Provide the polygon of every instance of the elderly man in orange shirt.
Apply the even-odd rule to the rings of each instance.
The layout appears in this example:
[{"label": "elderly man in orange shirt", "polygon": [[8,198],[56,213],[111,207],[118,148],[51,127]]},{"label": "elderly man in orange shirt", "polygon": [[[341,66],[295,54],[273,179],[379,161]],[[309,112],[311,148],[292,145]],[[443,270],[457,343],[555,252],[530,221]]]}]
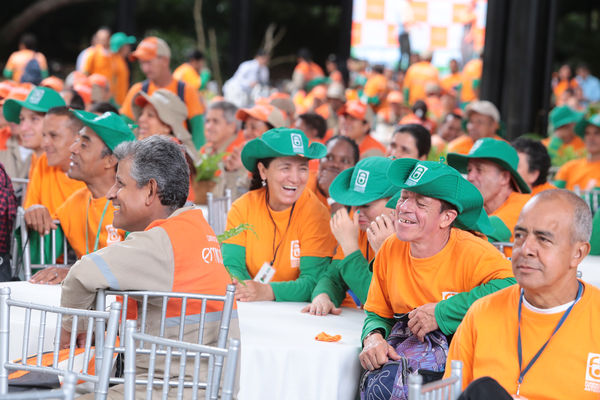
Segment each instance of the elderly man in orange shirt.
[{"label": "elderly man in orange shirt", "polygon": [[462,135],[448,143],[448,152],[463,154],[468,154],[475,141],[484,138],[492,138],[500,140],[505,140],[496,134],[500,126],[500,113],[494,104],[488,101],[483,100],[481,101],[475,101],[471,103],[466,107],[467,131],[468,135]]}]

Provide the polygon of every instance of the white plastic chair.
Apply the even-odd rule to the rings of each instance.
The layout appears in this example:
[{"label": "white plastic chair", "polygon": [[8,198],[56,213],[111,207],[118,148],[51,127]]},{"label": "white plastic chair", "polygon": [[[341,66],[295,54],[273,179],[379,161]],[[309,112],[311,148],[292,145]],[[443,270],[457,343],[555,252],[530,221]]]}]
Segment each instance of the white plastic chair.
[{"label": "white plastic chair", "polygon": [[0,400],[27,400],[50,399],[73,400],[75,396],[75,387],[77,383],[77,375],[73,373],[66,373],[62,384],[61,389],[47,390],[34,390],[4,395],[0,396]]},{"label": "white plastic chair", "polygon": [[220,235],[225,231],[228,211],[230,210],[232,202],[231,189],[225,189],[225,196],[221,197],[214,197],[212,192],[207,193],[208,222],[213,229],[216,235]]},{"label": "white plastic chair", "polygon": [[[146,334],[145,329],[148,311],[149,302],[156,304],[160,300],[160,325],[158,337],[164,338],[167,326],[178,326],[177,341],[183,341],[186,325],[198,324],[198,331],[197,344],[205,344],[205,322],[210,321],[219,321],[219,334],[217,340],[217,347],[226,348],[230,324],[232,317],[237,317],[237,311],[232,310],[235,303],[235,285],[227,285],[226,295],[212,295],[193,293],[161,292],[149,291],[125,291],[99,290],[96,299],[96,310],[104,310],[107,296],[123,296],[123,305],[121,315],[121,322],[126,321],[128,309],[128,301],[130,297],[137,301],[138,311],[137,320],[140,321],[141,333]],[[176,299],[181,301],[179,316],[170,318],[166,317],[168,301],[172,299]],[[186,315],[187,307],[190,301],[201,301],[201,314]],[[216,301],[223,302],[223,310],[219,312],[206,313],[207,301]],[[215,377],[219,377],[223,366],[223,359],[220,355],[215,360]],[[135,350],[139,354],[149,354],[150,350],[142,345]],[[119,333],[121,338],[125,338],[125,324],[121,323]],[[124,378],[110,378],[110,383],[124,383]],[[118,347],[114,350],[119,353],[125,353],[125,347]],[[219,385],[211,386],[218,391]]]},{"label": "white plastic chair", "polygon": [[502,253],[504,253],[504,250],[507,248],[512,248],[514,244],[511,242],[493,242],[492,244]]},{"label": "white plastic chair", "polygon": [[422,376],[415,374],[410,374],[408,378],[408,400],[456,400],[460,395],[462,391],[462,362],[454,359],[451,363],[451,376],[445,379],[439,380],[422,385]]},{"label": "white plastic chair", "polygon": [[[177,399],[182,399],[186,387],[191,389],[193,400],[198,399],[198,389],[205,389],[205,399],[217,399],[222,373],[214,368],[217,358],[227,358],[223,380],[222,392],[220,398],[224,400],[229,400],[233,398],[238,357],[240,344],[239,340],[231,339],[227,348],[214,347],[163,338],[136,332],[136,321],[129,319],[126,323],[126,335],[124,381],[125,400],[135,400],[135,385],[146,385],[146,398],[151,399],[155,387],[162,387],[162,398],[166,399],[170,388],[177,388]],[[150,364],[147,378],[141,380],[136,378],[136,341],[150,344]],[[168,376],[156,377],[155,370],[158,356],[164,359],[164,373],[171,371],[172,358],[179,358],[179,371],[177,380],[171,380]],[[188,359],[193,359],[194,369],[191,382],[185,382],[186,366]],[[201,358],[207,358],[209,367],[206,378],[201,381],[200,372]]]},{"label": "white plastic chair", "polygon": [[[4,286],[0,291],[0,395],[6,394],[8,390],[8,379],[9,371],[21,370],[38,372],[64,376],[68,372],[74,373],[77,378],[93,384],[96,399],[106,399],[121,307],[117,302],[111,304],[110,311],[97,311],[50,306],[10,299],[10,288]],[[10,338],[10,313],[12,308],[21,308],[25,310],[24,331],[23,344],[21,349],[22,359],[14,362],[9,360]],[[66,369],[59,368],[59,357],[62,325],[62,321],[65,316],[72,317],[69,352]],[[51,366],[42,365],[42,360],[46,333],[52,334],[51,326],[46,327],[46,321],[49,313],[56,315],[55,335],[52,348],[53,362]],[[80,320],[87,322],[82,371],[77,370],[74,366],[77,335],[77,329]],[[40,314],[40,329],[38,334],[37,349],[30,351],[29,346],[29,335],[32,315],[32,311]],[[95,347],[94,351],[96,375],[88,373],[88,365],[91,358],[94,333],[95,335]],[[29,356],[35,356],[36,361],[34,365],[26,363]],[[106,336],[104,329],[107,325]]]}]

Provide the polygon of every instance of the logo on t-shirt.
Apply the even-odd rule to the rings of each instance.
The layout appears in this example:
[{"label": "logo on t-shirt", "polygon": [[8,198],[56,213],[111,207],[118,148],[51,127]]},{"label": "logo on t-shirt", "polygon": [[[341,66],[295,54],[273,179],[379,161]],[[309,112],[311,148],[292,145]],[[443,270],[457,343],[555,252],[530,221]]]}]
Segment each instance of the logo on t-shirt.
[{"label": "logo on t-shirt", "polygon": [[585,390],[593,392],[600,393],[600,354],[594,353],[588,353],[588,357],[586,371]]},{"label": "logo on t-shirt", "polygon": [[298,268],[300,264],[300,257],[301,253],[299,240],[292,240],[290,244],[290,264],[292,268]]},{"label": "logo on t-shirt", "polygon": [[302,137],[300,134],[296,133],[291,133],[291,141],[293,150],[295,153],[299,153],[303,154],[304,152],[304,146],[303,142]]},{"label": "logo on t-shirt", "polygon": [[448,291],[446,292],[442,292],[442,300],[446,300],[451,297],[457,294],[457,292]]},{"label": "logo on t-shirt", "polygon": [[123,240],[121,236],[116,228],[114,228],[112,224],[110,224],[105,226],[107,233],[107,245],[122,241]]},{"label": "logo on t-shirt", "polygon": [[365,191],[369,176],[369,171],[364,171],[366,170],[359,169],[356,177],[354,187],[354,191],[362,193],[366,192]]},{"label": "logo on t-shirt", "polygon": [[417,165],[413,170],[407,179],[405,183],[405,184],[409,186],[413,186],[416,185],[428,169],[428,168],[422,165]]},{"label": "logo on t-shirt", "polygon": [[219,248],[215,247],[207,247],[203,248],[201,253],[203,261],[207,264],[210,264],[214,262],[221,264],[222,264],[223,260],[222,259],[222,254]]}]

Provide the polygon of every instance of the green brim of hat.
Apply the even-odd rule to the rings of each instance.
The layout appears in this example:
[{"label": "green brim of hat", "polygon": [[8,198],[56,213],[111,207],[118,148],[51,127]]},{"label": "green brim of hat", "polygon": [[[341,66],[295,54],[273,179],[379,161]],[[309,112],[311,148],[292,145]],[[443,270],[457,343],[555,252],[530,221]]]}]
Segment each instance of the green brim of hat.
[{"label": "green brim of hat", "polygon": [[[257,167],[257,162],[262,159],[281,157],[296,156],[311,159],[319,159],[325,156],[327,152],[327,148],[321,143],[314,142],[309,146],[305,146],[308,142],[304,134],[300,131],[294,130],[287,128],[275,128],[266,132],[260,137],[254,139],[247,143],[242,150],[241,155],[242,163],[247,170],[251,172],[255,171]],[[266,135],[273,136],[274,131],[280,132],[283,132],[284,136],[292,130],[303,134],[306,141],[304,142],[303,153],[296,152],[282,143],[282,140],[290,140],[289,137],[285,139],[281,137],[274,140],[266,141],[262,139]]]},{"label": "green brim of hat", "polygon": [[467,173],[467,167],[469,159],[485,159],[493,162],[510,172],[521,193],[531,193],[531,189],[516,170],[508,163],[504,160],[500,158],[488,156],[483,157],[477,154],[471,155],[464,155],[456,153],[448,153],[447,158],[448,164],[464,175]]},{"label": "green brim of hat", "polygon": [[306,85],[306,91],[310,91],[315,87],[319,85],[328,85],[330,82],[330,78],[326,77],[318,77],[309,81]]},{"label": "green brim of hat", "polygon": [[22,107],[24,107],[33,111],[38,112],[46,113],[49,109],[41,106],[29,104],[25,101],[22,101],[13,99],[9,99],[4,102],[3,109],[4,118],[8,121],[16,124],[20,124],[20,114]]},{"label": "green brim of hat", "polygon": [[589,119],[587,118],[581,118],[576,124],[574,129],[576,133],[579,136],[583,138],[585,134],[585,128],[590,124],[600,128],[600,114],[594,114],[596,115],[592,115]]},{"label": "green brim of hat", "polygon": [[[486,235],[495,232],[483,207],[483,199],[478,189],[459,174],[447,174],[437,179],[420,184],[419,182],[407,184],[407,179],[419,161],[414,159],[399,159],[390,165],[387,175],[392,184],[396,185],[399,189],[403,189],[426,196],[446,201],[457,208],[458,215],[454,222],[454,226],[463,230],[477,231]],[[385,207],[395,209],[401,194],[400,190],[387,203]],[[452,193],[460,193],[461,199]]]},{"label": "green brim of hat", "polygon": [[340,173],[333,181],[329,188],[330,197],[338,203],[343,205],[352,206],[361,206],[377,200],[394,196],[400,189],[399,187],[389,184],[384,188],[380,188],[376,191],[372,190],[365,190],[365,192],[357,192],[352,187],[352,178],[354,168],[348,168]]},{"label": "green brim of hat", "polygon": [[495,231],[487,235],[488,241],[492,243],[497,242],[509,242],[512,235],[512,233],[510,230],[500,218],[496,216],[488,216],[489,220],[491,224]]},{"label": "green brim of hat", "polygon": [[71,110],[72,113],[85,125],[95,132],[108,148],[112,151],[121,143],[126,142],[135,141],[136,139],[134,134],[127,124],[116,114],[111,112],[108,112],[100,116],[96,114],[81,110]]}]

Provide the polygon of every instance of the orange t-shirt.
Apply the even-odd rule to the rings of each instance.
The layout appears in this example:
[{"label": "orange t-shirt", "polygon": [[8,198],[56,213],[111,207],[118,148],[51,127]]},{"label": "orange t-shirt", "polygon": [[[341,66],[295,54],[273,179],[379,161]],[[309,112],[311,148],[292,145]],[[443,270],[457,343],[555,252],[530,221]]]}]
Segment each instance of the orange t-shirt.
[{"label": "orange t-shirt", "polygon": [[41,204],[47,208],[51,216],[55,215],[58,208],[71,194],[80,189],[86,187],[84,182],[69,178],[66,173],[57,167],[51,167],[47,165],[47,160],[45,152],[37,161],[30,178],[24,204],[25,209],[35,204]]},{"label": "orange t-shirt", "polygon": [[449,241],[443,249],[432,257],[424,258],[417,258],[410,256],[410,243],[401,241],[394,235],[389,237],[382,245],[375,258],[373,266],[373,276],[364,309],[385,318],[392,318],[395,313],[407,313],[418,307],[428,303],[435,303],[446,299],[457,293],[466,292],[493,279],[503,279],[513,276],[510,262],[488,242],[468,232],[452,228]]},{"label": "orange t-shirt", "polygon": [[[544,351],[526,374],[520,388],[521,398],[534,399],[600,399],[600,314],[597,309],[600,302],[600,289],[584,282],[584,293],[563,324],[550,340]],[[518,347],[518,310],[520,286],[514,285],[477,300],[469,309],[452,340],[447,358],[449,366],[452,359],[463,361],[462,375],[464,388],[475,379],[486,376],[492,377],[507,391],[512,394],[516,393],[519,378]],[[523,369],[549,338],[564,312],[548,314],[533,310],[523,303],[521,323]],[[445,373],[449,376],[449,367]]]},{"label": "orange t-shirt", "polygon": [[424,100],[426,96],[425,87],[428,83],[434,83],[439,84],[439,74],[437,68],[428,62],[423,61],[411,65],[406,72],[404,80],[404,89],[409,89],[409,104],[412,105],[418,100]]},{"label": "orange t-shirt", "polygon": [[24,70],[27,64],[34,56],[38,62],[41,70],[46,72],[48,69],[47,62],[45,57],[42,53],[27,49],[23,49],[12,53],[9,58],[5,66],[5,70],[12,71],[12,75],[11,79],[16,82],[20,82],[20,80],[24,72]]},{"label": "orange t-shirt", "polygon": [[[581,157],[585,156],[584,155],[586,150],[585,143],[579,136],[575,136],[573,140],[569,143],[563,143],[556,153],[563,156],[567,148],[571,148],[573,152]],[[549,137],[542,140],[542,144],[548,148],[549,144],[550,144],[551,138]]]},{"label": "orange t-shirt", "polygon": [[521,210],[527,201],[531,198],[531,194],[524,194],[516,192],[512,192],[504,203],[497,209],[489,215],[492,216],[496,216],[502,220],[506,226],[511,232],[511,242],[513,239],[514,228],[518,220]]},{"label": "orange t-shirt", "polygon": [[[198,92],[191,85],[185,85],[184,96],[184,101],[188,109],[188,120],[196,116],[204,113],[204,107],[200,100]],[[135,96],[138,93],[142,90],[142,82],[138,82],[131,87],[128,92],[120,110],[121,114],[125,115],[133,121],[134,117],[132,110],[132,103]],[[163,87],[158,87],[150,80],[147,94],[150,95],[156,90],[162,88],[166,89],[176,94],[177,94],[177,80],[172,79],[170,83]]]},{"label": "orange t-shirt", "polygon": [[480,59],[473,59],[466,64],[463,69],[462,74],[462,86],[460,95],[460,99],[461,103],[469,102],[474,100],[478,97],[473,87],[474,81],[481,79],[483,66],[483,61]]},{"label": "orange t-shirt", "polygon": [[[448,145],[448,153],[468,154],[473,146],[474,142],[469,135],[462,135],[451,141]],[[506,141],[505,139],[497,135],[494,135],[493,138],[499,140]]]},{"label": "orange t-shirt", "polygon": [[[33,152],[31,153],[31,157],[30,164],[28,174],[28,179],[31,179],[32,175],[33,177],[33,172],[37,163],[41,157],[35,154],[37,153]],[[26,200],[24,199],[23,199],[24,201]]]},{"label": "orange t-shirt", "polygon": [[[95,251],[94,246],[96,239],[96,235],[99,233],[97,249],[103,248],[111,244],[124,240],[125,235],[125,231],[114,228],[112,224],[113,220],[114,208],[111,201],[107,200],[106,197],[98,198],[93,198],[87,187],[85,187],[72,194],[57,210],[56,214],[65,235],[71,246],[74,250],[78,258]],[[87,228],[87,247],[86,244],[86,226]],[[98,230],[99,225],[103,226]],[[104,210],[104,216],[102,216]]]},{"label": "orange t-shirt", "polygon": [[105,49],[102,45],[98,44],[93,47],[88,53],[83,66],[83,71],[89,75],[98,74],[105,76],[110,83],[114,74],[112,53],[107,49]]},{"label": "orange t-shirt", "polygon": [[569,190],[574,190],[575,186],[579,186],[580,190],[585,190],[589,189],[587,186],[600,187],[600,160],[598,161],[591,162],[586,159],[576,159],[565,163],[557,172],[554,179],[557,186],[563,187]]},{"label": "orange t-shirt", "polygon": [[387,91],[388,83],[387,78],[382,74],[374,74],[370,76],[365,84],[363,92],[365,96],[370,97],[377,96],[381,101],[385,95]]},{"label": "orange t-shirt", "polygon": [[306,185],[306,189],[310,190],[317,198],[322,204],[326,206],[329,212],[331,211],[331,207],[327,201],[327,197],[320,191],[318,187],[317,176],[317,171],[310,171],[308,180]]},{"label": "orange t-shirt", "polygon": [[10,126],[6,126],[2,128],[0,128],[0,150],[6,150],[7,148],[6,141],[10,138],[12,134]]},{"label": "orange t-shirt", "polygon": [[300,271],[300,257],[332,257],[336,245],[336,241],[330,230],[329,223],[330,216],[328,211],[310,190],[304,190],[297,202],[291,215],[292,207],[282,211],[273,211],[267,206],[266,189],[262,188],[247,193],[234,202],[227,218],[227,231],[244,223],[250,224],[255,232],[245,231],[224,242],[241,246],[245,248],[246,266],[251,277],[256,275],[265,262],[271,262],[276,252],[276,256],[273,265],[276,271],[271,282],[290,281],[298,278]]},{"label": "orange t-shirt", "polygon": [[359,145],[359,151],[361,159],[368,157],[375,156],[384,156],[386,152],[386,148],[378,141],[371,136],[372,135],[367,134]]},{"label": "orange t-shirt", "polygon": [[125,60],[118,54],[113,54],[113,62],[115,73],[111,82],[111,91],[115,101],[120,105],[122,105],[125,99],[129,86],[130,72]]},{"label": "orange t-shirt", "polygon": [[554,86],[553,90],[554,96],[558,99],[564,91],[570,88],[574,89],[580,86],[578,84],[576,80],[577,79],[572,79],[569,81],[561,80],[559,83]]},{"label": "orange t-shirt", "polygon": [[531,195],[532,197],[543,191],[547,190],[556,189],[557,187],[549,182],[546,182],[546,183],[533,187],[532,190]]},{"label": "orange t-shirt", "polygon": [[184,63],[178,67],[174,70],[173,75],[174,79],[184,81],[188,85],[192,86],[195,90],[199,90],[201,85],[201,78],[197,71],[188,63]]},{"label": "orange t-shirt", "polygon": [[440,85],[444,91],[449,92],[451,92],[455,90],[457,85],[458,86],[461,82],[462,80],[462,76],[460,72],[456,72],[458,73],[448,75],[443,78],[442,79]]},{"label": "orange t-shirt", "polygon": [[313,79],[325,76],[322,69],[317,63],[311,62],[302,61],[298,63],[293,72],[293,74],[299,73],[303,76],[305,84]]}]

